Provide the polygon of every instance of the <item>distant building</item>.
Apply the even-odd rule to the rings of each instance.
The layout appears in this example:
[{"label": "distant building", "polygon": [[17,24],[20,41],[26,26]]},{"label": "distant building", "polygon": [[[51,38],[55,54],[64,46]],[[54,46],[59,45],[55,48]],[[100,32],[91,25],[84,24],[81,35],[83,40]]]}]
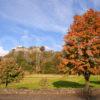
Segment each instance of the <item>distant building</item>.
[{"label": "distant building", "polygon": [[34,47],[36,46],[27,48],[22,46],[19,46],[15,48],[14,47],[13,51],[18,52],[22,51],[27,52],[37,52],[35,51],[40,52],[41,52],[40,47]]}]

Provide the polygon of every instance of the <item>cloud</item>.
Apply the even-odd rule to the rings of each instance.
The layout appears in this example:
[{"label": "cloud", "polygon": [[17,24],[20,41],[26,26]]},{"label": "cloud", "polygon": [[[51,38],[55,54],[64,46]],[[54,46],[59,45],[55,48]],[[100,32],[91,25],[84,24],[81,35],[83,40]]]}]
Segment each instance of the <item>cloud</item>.
[{"label": "cloud", "polygon": [[48,46],[44,46],[47,51],[51,50],[53,49]]},{"label": "cloud", "polygon": [[[67,25],[71,20],[71,18],[73,14],[72,10],[73,10],[72,4],[73,0],[68,0],[68,2],[61,2],[61,0],[44,0],[44,3],[43,0],[19,0],[13,1],[15,0],[10,0],[10,2],[6,0],[3,1],[5,2],[1,1],[0,2],[1,2],[0,7],[1,5],[0,10],[0,14],[4,17],[10,20],[20,23],[24,25],[38,28],[45,31],[51,31],[64,33],[65,32],[67,27],[68,27]],[[69,20],[66,19],[68,18]]]},{"label": "cloud", "polygon": [[[63,34],[64,34],[69,27],[73,19],[72,19],[75,14],[81,14],[86,11],[89,7],[90,3],[89,4],[89,0],[88,1],[82,0],[43,0],[45,1],[41,0],[9,0],[11,1],[6,0],[2,0],[1,2],[0,0],[0,15],[3,17],[15,22],[29,27],[36,28],[40,29],[44,31],[59,32]],[[100,7],[100,0],[93,0],[92,3],[93,3],[95,7]]]},{"label": "cloud", "polygon": [[44,46],[47,51],[52,50],[57,50],[55,51],[61,50],[62,46],[61,48],[61,45],[55,44],[56,45],[46,46],[47,45]]},{"label": "cloud", "polygon": [[100,8],[100,0],[91,0],[91,2],[90,4],[90,0],[8,0],[0,0],[0,26],[1,24],[0,33],[0,45],[2,45],[5,49],[9,48],[8,50],[12,47],[14,47],[18,45],[29,46],[35,45],[38,46],[42,45],[46,45],[48,49],[52,49],[56,50],[61,49],[61,45],[63,45],[63,39],[62,41],[63,36],[68,30],[73,20],[73,16],[76,14],[82,14],[88,9],[91,7],[98,9]]},{"label": "cloud", "polygon": [[9,51],[2,49],[4,48],[0,46],[0,56],[5,56],[8,52]]},{"label": "cloud", "polygon": [[[73,15],[75,14],[79,14],[84,12],[89,8],[91,4],[88,2],[91,0],[85,1],[87,0],[43,0],[45,1],[41,0],[10,0],[11,1],[6,0],[2,0],[1,2],[0,0],[0,15],[10,20],[14,21],[23,25],[25,25],[31,27],[35,27],[45,31],[51,31],[56,32],[65,33],[69,26],[72,21]],[[95,8],[98,7],[100,7],[100,0],[92,0],[93,5],[94,3]]]}]

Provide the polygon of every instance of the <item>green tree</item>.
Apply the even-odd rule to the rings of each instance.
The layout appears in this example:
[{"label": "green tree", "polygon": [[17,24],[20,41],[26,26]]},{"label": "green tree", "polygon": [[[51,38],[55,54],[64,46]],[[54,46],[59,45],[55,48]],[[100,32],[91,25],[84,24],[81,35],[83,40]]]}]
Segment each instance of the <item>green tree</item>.
[{"label": "green tree", "polygon": [[5,84],[6,88],[8,85],[8,84],[14,81],[18,81],[23,78],[23,72],[20,66],[18,66],[18,65],[13,58],[3,58],[0,62],[0,82],[4,84]]},{"label": "green tree", "polygon": [[58,67],[60,62],[59,58],[60,52],[49,51],[45,51],[43,54],[43,59],[41,63],[42,73],[44,73],[49,74],[47,73],[57,74],[59,72]]}]

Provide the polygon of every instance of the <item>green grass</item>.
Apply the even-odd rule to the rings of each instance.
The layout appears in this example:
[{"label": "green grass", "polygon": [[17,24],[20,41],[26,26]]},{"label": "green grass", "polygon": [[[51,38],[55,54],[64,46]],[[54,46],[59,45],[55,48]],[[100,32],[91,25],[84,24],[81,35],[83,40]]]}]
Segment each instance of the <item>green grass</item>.
[{"label": "green grass", "polygon": [[[13,83],[9,84],[7,88],[27,89],[38,89],[47,88],[51,89],[62,88],[80,88],[84,87],[84,80],[83,76],[69,75],[70,76],[64,75],[44,75],[38,74],[34,74],[32,75],[28,75],[23,78],[23,80],[21,80],[21,81],[17,83]],[[90,79],[90,86],[94,88],[100,88],[100,76],[91,76]],[[2,84],[1,83],[0,88],[5,88],[5,85]]]}]

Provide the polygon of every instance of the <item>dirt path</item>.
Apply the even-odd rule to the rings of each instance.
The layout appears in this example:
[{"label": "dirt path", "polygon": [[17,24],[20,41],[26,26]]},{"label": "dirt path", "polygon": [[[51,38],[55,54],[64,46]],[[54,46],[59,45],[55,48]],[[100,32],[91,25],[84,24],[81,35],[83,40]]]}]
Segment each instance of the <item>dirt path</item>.
[{"label": "dirt path", "polygon": [[49,95],[51,94],[47,95],[43,94],[39,95],[40,94],[36,95],[23,95],[19,94],[21,95],[16,94],[12,95],[13,94],[7,95],[9,94],[3,94],[1,95],[0,93],[0,100],[100,100],[100,96],[92,97],[91,97],[88,99],[87,99],[83,97],[74,96],[60,95]]}]

